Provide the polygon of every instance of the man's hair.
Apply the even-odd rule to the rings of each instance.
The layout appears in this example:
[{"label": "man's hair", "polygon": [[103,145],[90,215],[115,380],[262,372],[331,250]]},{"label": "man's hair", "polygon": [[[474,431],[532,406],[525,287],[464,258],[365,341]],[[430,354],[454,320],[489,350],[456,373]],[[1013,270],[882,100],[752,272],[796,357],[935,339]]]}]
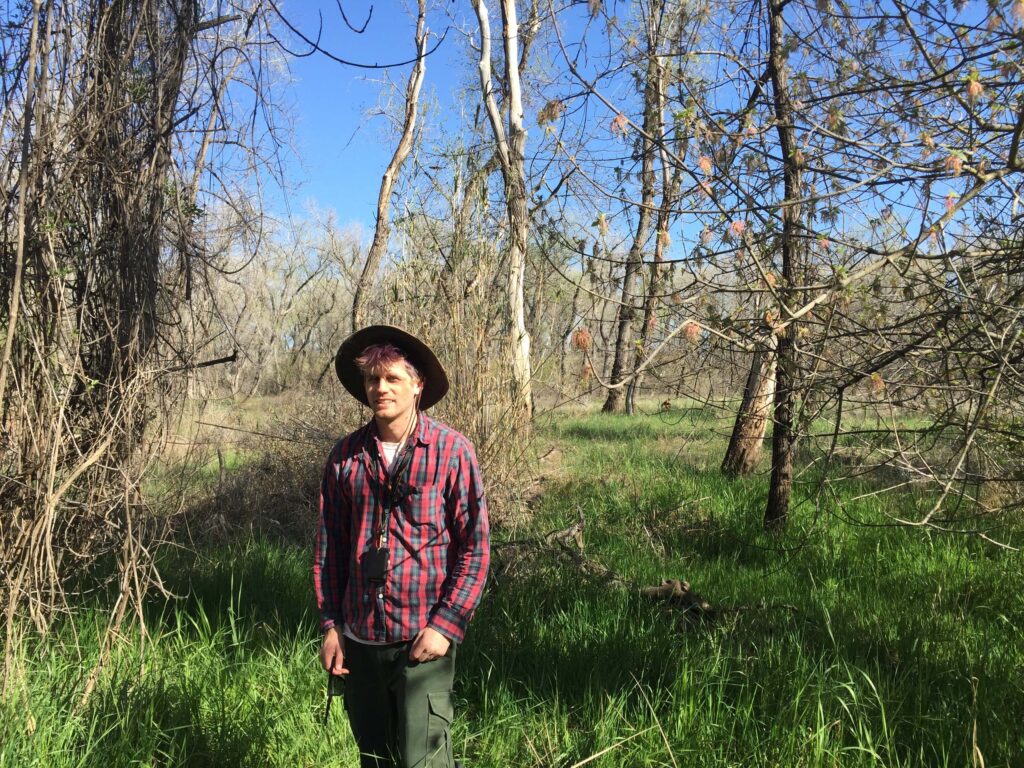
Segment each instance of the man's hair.
[{"label": "man's hair", "polygon": [[355,358],[354,363],[363,376],[372,375],[379,375],[394,364],[399,362],[404,364],[407,371],[412,378],[418,381],[423,381],[423,376],[398,347],[388,343],[370,345],[364,349],[360,355]]}]

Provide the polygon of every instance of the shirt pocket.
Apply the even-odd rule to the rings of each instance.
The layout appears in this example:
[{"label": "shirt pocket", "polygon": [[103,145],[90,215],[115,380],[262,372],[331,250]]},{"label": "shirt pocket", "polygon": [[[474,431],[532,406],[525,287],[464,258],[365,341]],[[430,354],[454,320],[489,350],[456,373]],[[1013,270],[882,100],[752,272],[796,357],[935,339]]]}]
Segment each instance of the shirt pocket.
[{"label": "shirt pocket", "polygon": [[405,504],[406,518],[408,525],[410,543],[418,547],[426,547],[440,545],[445,534],[446,513],[443,492],[443,486],[438,484],[411,487]]}]

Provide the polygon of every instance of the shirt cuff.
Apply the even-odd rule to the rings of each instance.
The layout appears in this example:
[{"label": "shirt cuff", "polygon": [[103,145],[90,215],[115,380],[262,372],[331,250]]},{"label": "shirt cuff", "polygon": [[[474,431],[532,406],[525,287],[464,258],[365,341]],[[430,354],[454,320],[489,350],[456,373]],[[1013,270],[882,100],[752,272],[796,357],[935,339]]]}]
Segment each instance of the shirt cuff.
[{"label": "shirt cuff", "polygon": [[458,612],[446,606],[440,606],[434,612],[427,625],[445,636],[451,641],[457,643],[463,643],[467,622]]}]

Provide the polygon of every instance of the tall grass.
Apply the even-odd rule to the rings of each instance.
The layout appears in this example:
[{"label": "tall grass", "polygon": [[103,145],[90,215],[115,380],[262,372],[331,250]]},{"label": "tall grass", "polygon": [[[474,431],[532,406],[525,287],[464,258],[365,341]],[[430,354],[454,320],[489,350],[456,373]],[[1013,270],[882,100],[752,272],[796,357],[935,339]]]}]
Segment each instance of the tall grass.
[{"label": "tall grass", "polygon": [[[827,508],[800,503],[784,539],[766,537],[759,528],[766,478],[723,479],[716,467],[725,443],[717,427],[696,410],[672,416],[560,418],[541,430],[541,439],[560,447],[562,458],[534,515],[537,531],[553,530],[585,515],[585,554],[637,585],[684,577],[716,607],[746,606],[697,627],[681,627],[677,616],[629,591],[595,582],[554,558],[537,560],[523,575],[493,579],[458,659],[456,747],[469,766],[821,766],[970,766],[978,753],[989,767],[1024,763],[1024,636],[1024,570],[1019,556],[968,538],[939,537],[901,528],[849,525]],[[98,631],[79,618],[77,638],[67,629],[57,640],[23,649],[22,677],[0,706],[0,766],[291,766],[358,765],[340,705],[326,730],[321,724],[326,684],[317,662],[318,637],[309,583],[309,552],[302,547],[252,540],[164,556],[163,571],[176,598],[151,601],[148,642],[126,637],[84,710],[74,709],[82,672],[95,660]],[[845,511],[870,524],[886,521],[884,506],[915,503],[912,497],[886,496],[847,502]]]}]

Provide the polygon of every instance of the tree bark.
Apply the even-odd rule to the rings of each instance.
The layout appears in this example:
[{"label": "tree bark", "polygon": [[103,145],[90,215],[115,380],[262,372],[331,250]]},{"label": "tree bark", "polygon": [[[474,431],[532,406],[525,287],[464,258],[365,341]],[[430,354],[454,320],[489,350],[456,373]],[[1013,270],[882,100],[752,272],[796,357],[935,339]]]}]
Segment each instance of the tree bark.
[{"label": "tree bark", "polygon": [[733,476],[750,474],[756,466],[760,458],[768,420],[771,414],[775,385],[775,348],[761,348],[754,353],[743,394],[742,402],[736,417],[729,445],[721,466],[723,473]]},{"label": "tree bark", "polygon": [[[585,270],[581,270],[580,278],[576,285],[573,297],[568,321],[561,335],[559,377],[559,387],[564,393],[566,386],[566,366],[568,355],[568,348],[571,348],[571,339],[574,328],[578,326],[579,300],[582,290],[582,284],[585,277]],[[581,249],[581,259],[585,257]]]},{"label": "tree bark", "polygon": [[[783,11],[785,0],[770,0],[768,7],[770,30],[769,66],[773,91],[773,103],[783,165],[785,198],[782,211],[783,227],[781,244],[782,260],[782,279],[779,293],[783,320],[791,319],[793,304],[800,299],[797,284],[801,271],[802,244],[799,235],[801,216],[801,169],[797,158],[790,96],[787,89],[787,75],[785,64]],[[772,469],[768,498],[763,521],[765,530],[779,532],[786,526],[792,489],[796,434],[794,422],[798,381],[796,340],[798,323],[794,318],[779,336],[778,345],[772,445]]]},{"label": "tree bark", "polygon": [[523,123],[523,108],[519,70],[520,60],[516,0],[502,0],[504,55],[504,76],[507,98],[507,132],[499,114],[492,85],[491,66],[491,39],[488,12],[483,0],[476,0],[474,4],[481,31],[481,44],[479,71],[484,102],[494,135],[503,175],[509,235],[507,296],[511,318],[510,345],[513,399],[527,421],[533,415],[532,376],[530,356],[531,340],[525,322],[525,267],[529,225],[525,176],[525,145],[527,133]]}]

